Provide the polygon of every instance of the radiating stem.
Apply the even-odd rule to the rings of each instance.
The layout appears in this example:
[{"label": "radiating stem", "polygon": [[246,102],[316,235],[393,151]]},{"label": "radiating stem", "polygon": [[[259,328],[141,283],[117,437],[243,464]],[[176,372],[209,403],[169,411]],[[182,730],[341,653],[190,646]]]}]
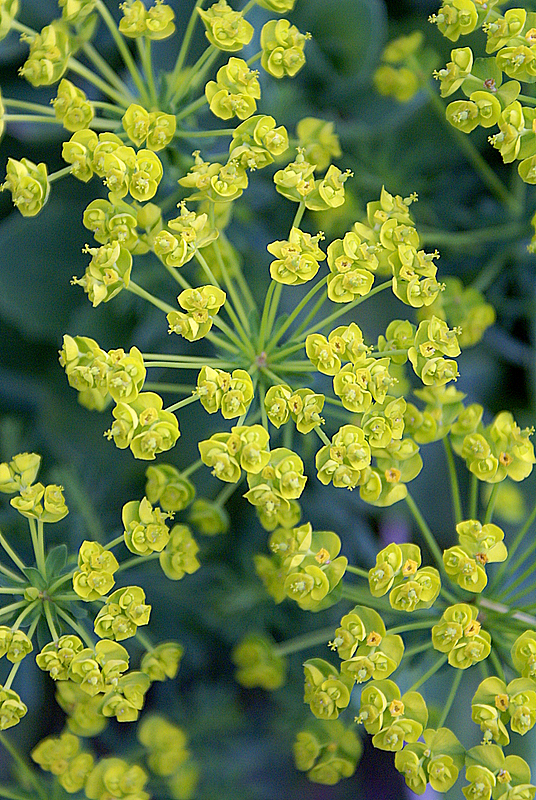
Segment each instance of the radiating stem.
[{"label": "radiating stem", "polygon": [[328,276],[325,276],[308,292],[278,330],[277,332],[268,343],[266,347],[267,353],[270,353],[287,330],[292,324],[296,318],[318,291],[324,287],[328,280]]},{"label": "radiating stem", "polygon": [[368,581],[369,575],[369,571],[352,565],[346,565],[346,573],[351,573],[364,578]]},{"label": "radiating stem", "polygon": [[454,458],[450,441],[447,434],[443,439],[443,443],[449,474],[454,515],[456,524],[460,523],[463,519],[463,512],[461,504],[461,500],[458,480]]},{"label": "radiating stem", "polygon": [[409,691],[416,691],[420,687],[431,677],[440,670],[442,666],[446,663],[448,656],[447,654],[443,654],[436,662],[436,663],[429,668],[411,687]]},{"label": "radiating stem", "polygon": [[102,0],[96,0],[96,6],[113,39],[130,74],[140,93],[141,98],[145,101],[149,100],[142,77],[123,37],[120,32],[110,12]]},{"label": "radiating stem", "polygon": [[464,672],[464,670],[456,669],[455,674],[448,697],[443,707],[441,715],[437,725],[437,729],[443,727],[457,695]]},{"label": "radiating stem", "polygon": [[293,639],[275,645],[273,649],[280,656],[287,656],[321,644],[326,644],[334,632],[334,626],[301,635]]},{"label": "radiating stem", "polygon": [[430,529],[410,493],[408,492],[406,498],[406,502],[421,532],[425,541],[435,560],[438,567],[444,576],[446,574],[441,551]]},{"label": "radiating stem", "polygon": [[477,519],[478,507],[478,479],[474,472],[471,476],[470,490],[469,515],[470,519]]},{"label": "radiating stem", "polygon": [[[0,544],[3,548],[7,554],[16,565],[23,574],[24,576],[25,565],[17,554],[9,544],[3,535],[0,530]],[[16,580],[20,581],[21,580],[15,573],[7,572]]]},{"label": "radiating stem", "polygon": [[0,742],[11,756],[18,767],[21,773],[34,788],[37,794],[41,800],[47,800],[48,796],[47,792],[38,779],[29,765],[10,740],[4,733],[0,732]]},{"label": "radiating stem", "polygon": [[314,333],[330,324],[358,306],[363,302],[382,291],[392,287],[392,279],[373,288],[366,296],[357,298],[353,301],[347,304],[344,304],[343,307],[314,325],[301,334],[299,338],[303,340],[311,333]]}]

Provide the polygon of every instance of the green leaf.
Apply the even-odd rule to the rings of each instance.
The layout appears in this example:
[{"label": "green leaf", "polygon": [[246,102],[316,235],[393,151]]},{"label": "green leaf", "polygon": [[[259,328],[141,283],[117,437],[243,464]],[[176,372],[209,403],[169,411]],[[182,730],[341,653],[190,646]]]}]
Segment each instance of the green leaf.
[{"label": "green leaf", "polygon": [[51,549],[47,556],[45,564],[45,570],[48,578],[59,577],[66,564],[68,553],[68,549],[65,543]]},{"label": "green leaf", "polygon": [[32,586],[33,586],[40,590],[44,590],[46,587],[46,582],[40,571],[37,569],[32,567],[28,567],[24,569],[24,573],[28,579]]}]

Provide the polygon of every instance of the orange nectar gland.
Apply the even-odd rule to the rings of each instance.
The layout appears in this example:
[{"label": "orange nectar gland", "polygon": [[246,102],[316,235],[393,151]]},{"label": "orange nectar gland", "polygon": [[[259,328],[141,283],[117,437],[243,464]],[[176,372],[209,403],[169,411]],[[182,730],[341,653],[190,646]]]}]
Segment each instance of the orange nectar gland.
[{"label": "orange nectar gland", "polygon": [[387,482],[392,483],[398,483],[401,477],[401,473],[398,469],[393,467],[385,470],[385,477]]},{"label": "orange nectar gland", "polygon": [[394,699],[390,704],[389,709],[390,714],[394,717],[401,716],[404,712],[405,709],[403,701],[398,699]]},{"label": "orange nectar gland", "polygon": [[481,624],[477,620],[473,620],[466,628],[464,631],[464,636],[471,637],[476,636],[480,632],[481,628]]},{"label": "orange nectar gland", "polygon": [[402,568],[402,574],[404,577],[408,577],[416,573],[418,567],[418,563],[414,560],[408,558],[404,564]]},{"label": "orange nectar gland", "polygon": [[325,548],[321,548],[315,555],[315,560],[320,564],[329,564],[331,559],[329,552]]},{"label": "orange nectar gland", "polygon": [[366,642],[367,646],[374,647],[378,646],[381,642],[383,637],[378,633],[376,631],[372,631],[368,636]]},{"label": "orange nectar gland", "polygon": [[495,707],[501,711],[506,711],[509,706],[509,696],[506,694],[499,694],[495,696]]}]

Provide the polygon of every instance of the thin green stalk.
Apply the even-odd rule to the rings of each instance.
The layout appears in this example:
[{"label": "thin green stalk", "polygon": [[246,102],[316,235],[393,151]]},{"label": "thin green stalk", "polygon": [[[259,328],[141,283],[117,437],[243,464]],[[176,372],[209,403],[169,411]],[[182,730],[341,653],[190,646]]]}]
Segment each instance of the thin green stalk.
[{"label": "thin green stalk", "polygon": [[[255,357],[255,352],[251,343],[244,332],[244,338],[240,338],[232,329],[230,326],[217,316],[213,317],[213,324],[233,342],[252,359]],[[226,310],[229,314],[230,307]]]},{"label": "thin green stalk", "polygon": [[525,230],[525,226],[517,222],[509,222],[509,223],[465,231],[450,232],[446,231],[419,227],[419,234],[424,245],[430,245],[440,247],[450,246],[462,249],[468,247],[473,247],[478,244],[484,244],[508,238],[515,238],[520,236]]},{"label": "thin green stalk", "polygon": [[449,131],[460,149],[479,175],[482,181],[492,193],[514,213],[519,213],[518,203],[473,144],[469,136],[453,127],[446,118],[445,107],[433,88],[429,85],[427,77],[423,85],[429,96],[433,109],[443,124]]},{"label": "thin green stalk", "polygon": [[266,328],[268,337],[272,334],[279,304],[283,286],[281,283],[277,283],[272,295],[270,307],[268,313]]},{"label": "thin green stalk", "polygon": [[37,794],[41,800],[48,800],[47,791],[40,783],[32,769],[15,746],[5,734],[0,731],[0,742],[12,758],[17,765],[21,773],[33,787]]},{"label": "thin green stalk", "polygon": [[110,12],[102,0],[96,0],[96,6],[115,43],[124,62],[140,94],[141,99],[145,101],[149,100],[142,77],[125,41],[118,28]]},{"label": "thin green stalk", "polygon": [[[25,565],[17,554],[9,544],[3,535],[0,530],[0,544],[11,559],[23,574],[24,576]],[[12,573],[16,580],[21,580],[19,577]]]},{"label": "thin green stalk", "polygon": [[328,276],[325,276],[308,292],[278,330],[276,334],[272,338],[266,345],[266,352],[270,353],[287,330],[292,324],[296,318],[318,291],[324,287],[328,280]]},{"label": "thin green stalk", "polygon": [[0,785],[0,798],[5,798],[5,800],[33,800],[27,795],[23,795],[13,791],[12,790]]},{"label": "thin green stalk", "polygon": [[222,508],[237,489],[239,484],[237,483],[233,484],[229,484],[222,489],[219,493],[214,500],[214,504],[215,504]]},{"label": "thin green stalk", "polygon": [[120,544],[124,542],[124,534],[120,534],[122,535],[116,537],[111,541],[104,546],[104,550],[110,551],[115,547]]},{"label": "thin green stalk", "polygon": [[117,574],[131,568],[131,567],[140,566],[148,562],[159,558],[160,554],[158,553],[152,553],[151,555],[145,556],[136,556],[121,563],[116,573]]},{"label": "thin green stalk", "polygon": [[73,571],[67,574],[60,577],[48,587],[48,593],[50,596],[64,583],[72,579],[74,572],[74,568]]},{"label": "thin green stalk", "polygon": [[46,620],[49,630],[54,642],[57,642],[60,637],[54,623],[51,610],[51,606],[50,601],[47,600],[43,602],[43,606]]},{"label": "thin green stalk", "polygon": [[532,563],[513,584],[508,587],[506,591],[498,595],[497,599],[507,598],[509,603],[513,603],[532,593],[536,590],[536,582],[534,582],[528,586],[523,588],[523,589],[512,594],[512,591],[526,579],[534,574],[534,566]]},{"label": "thin green stalk", "polygon": [[469,509],[469,519],[477,519],[478,507],[478,479],[474,472],[471,476],[470,490]]},{"label": "thin green stalk", "polygon": [[63,609],[59,606],[56,607],[58,615],[62,617],[67,623],[80,637],[85,643],[87,647],[93,649],[94,644],[88,632],[79,624]]},{"label": "thin green stalk", "polygon": [[306,208],[304,200],[300,201],[292,223],[292,228],[298,228],[301,222]]},{"label": "thin green stalk", "polygon": [[192,394],[191,396],[187,397],[180,401],[165,408],[165,411],[169,412],[173,412],[194,402],[200,399],[198,394]]},{"label": "thin green stalk", "polygon": [[438,567],[444,576],[446,574],[441,551],[437,543],[433,534],[421,513],[410,493],[406,494],[406,502],[419,528],[428,547],[434,558]]},{"label": "thin green stalk", "polygon": [[151,652],[156,648],[151,642],[148,636],[138,629],[136,631],[135,637],[143,646],[147,652]]},{"label": "thin green stalk", "polygon": [[424,621],[409,623],[387,630],[389,634],[398,634],[418,630],[422,630],[430,628],[439,621],[436,619],[429,619]]},{"label": "thin green stalk", "polygon": [[203,96],[192,102],[188,105],[179,113],[176,116],[177,121],[187,117],[209,102],[204,95]]},{"label": "thin green stalk", "polygon": [[37,557],[36,559],[37,567],[44,577],[46,574],[46,568],[45,564],[46,560],[45,555],[44,528],[44,524],[41,520],[37,520]]},{"label": "thin green stalk", "polygon": [[120,107],[126,109],[131,102],[127,99],[113,87],[99,77],[75,58],[70,57],[68,63],[68,68],[98,88],[101,92],[117,102]]},{"label": "thin green stalk", "polygon": [[26,582],[17,574],[2,564],[0,564],[0,572],[10,579],[17,582],[22,584]]},{"label": "thin green stalk", "polygon": [[442,666],[446,663],[448,656],[447,654],[443,654],[416,682],[410,687],[409,691],[415,691],[423,685],[426,681],[440,670]]},{"label": "thin green stalk", "polygon": [[341,308],[335,312],[309,328],[304,332],[300,334],[300,339],[305,340],[308,335],[317,331],[323,328],[358,306],[363,302],[382,291],[392,287],[392,279],[373,288],[366,296],[357,298],[350,303],[346,304]]},{"label": "thin green stalk", "polygon": [[[213,247],[218,264],[222,274],[226,289],[227,289],[245,330],[248,336],[248,341],[250,341],[250,336],[251,330],[248,315],[243,306],[238,293],[235,288],[233,280],[229,273],[221,252],[219,243],[217,240],[213,243]],[[214,206],[211,204],[211,214],[214,210]]]},{"label": "thin green stalk", "polygon": [[296,329],[293,333],[288,343],[291,344],[296,338],[300,337],[301,333],[305,330],[310,321],[314,319],[316,315],[328,299],[327,294],[321,296],[310,311],[304,318]]},{"label": "thin green stalk", "polygon": [[269,430],[268,423],[268,418],[265,405],[266,390],[263,382],[261,381],[259,384],[259,401],[261,416],[261,421],[262,425],[267,431]]},{"label": "thin green stalk", "polygon": [[288,356],[304,350],[305,346],[303,342],[301,343],[281,349],[276,349],[275,355],[271,358],[272,363],[277,363],[282,361]]},{"label": "thin green stalk", "polygon": [[463,519],[463,515],[459,485],[452,449],[448,436],[443,437],[443,444],[448,467],[454,516],[456,524],[460,523]]},{"label": "thin green stalk", "polygon": [[265,374],[270,380],[272,385],[277,385],[283,383],[280,377],[270,369],[265,366],[261,368],[261,373]]},{"label": "thin green stalk", "polygon": [[185,478],[193,474],[199,469],[203,466],[203,462],[201,458],[199,458],[188,467],[181,472],[181,476]]},{"label": "thin green stalk", "polygon": [[12,587],[1,587],[0,590],[0,594],[11,595],[24,595],[25,591],[25,589],[21,588],[17,589]]},{"label": "thin green stalk", "polygon": [[274,651],[280,656],[287,656],[304,650],[313,647],[323,644],[327,644],[329,639],[333,636],[334,630],[333,626],[327,628],[321,629],[314,632],[301,635],[285,642],[279,643],[273,647]]},{"label": "thin green stalk", "polygon": [[265,296],[259,329],[258,348],[260,352],[263,352],[267,336],[269,332],[267,327],[269,312],[271,305],[273,294],[277,285],[275,281],[271,281]]},{"label": "thin green stalk", "polygon": [[232,136],[234,132],[233,128],[228,129],[213,129],[201,131],[191,131],[185,130],[177,131],[175,135],[178,138],[215,138],[225,136]]},{"label": "thin green stalk", "polygon": [[50,106],[26,101],[19,100],[12,98],[2,97],[2,101],[5,107],[19,108],[24,110],[33,111],[42,114],[55,115],[54,109]]},{"label": "thin green stalk", "polygon": [[315,372],[315,374],[318,370],[313,364],[305,360],[300,361],[285,361],[276,364],[278,371],[285,373]]},{"label": "thin green stalk", "polygon": [[260,59],[262,55],[262,51],[259,51],[253,56],[247,60],[247,66],[250,67]]},{"label": "thin green stalk", "polygon": [[501,580],[507,567],[510,568],[510,574],[514,574],[524,561],[526,557],[530,556],[536,547],[536,537],[529,549],[528,556],[524,553],[513,565],[511,562],[513,556],[519,547],[529,529],[536,518],[536,503],[529,516],[519,531],[513,543],[509,548],[509,557],[500,566],[490,586],[490,593],[496,588]]},{"label": "thin green stalk", "polygon": [[19,609],[27,606],[27,600],[21,600],[21,601],[14,603],[8,605],[0,608],[0,616],[5,616],[13,613]]},{"label": "thin green stalk", "polygon": [[104,101],[90,100],[90,104],[95,108],[106,110],[110,113],[114,113],[123,116],[125,110],[117,107],[117,106]]},{"label": "thin green stalk", "polygon": [[499,482],[493,485],[492,491],[489,498],[484,518],[484,524],[487,524],[491,522],[495,505],[497,498],[499,487]]},{"label": "thin green stalk", "polygon": [[456,669],[455,674],[448,697],[445,704],[444,704],[440,718],[437,724],[437,729],[443,727],[453,704],[460,686],[461,681],[464,674],[464,670]]},{"label": "thin green stalk", "polygon": [[129,284],[125,288],[132,293],[146,300],[167,314],[173,312],[175,309],[171,306],[157,298],[134,282],[130,280]]},{"label": "thin green stalk", "polygon": [[103,77],[120,92],[124,95],[125,99],[129,99],[133,102],[134,98],[126,85],[93,46],[89,41],[83,45],[82,50],[100,72]]},{"label": "thin green stalk", "polygon": [[41,601],[40,599],[37,599],[32,602],[28,604],[26,603],[26,607],[23,609],[11,626],[13,631],[18,630],[20,626],[26,617],[39,605]]},{"label": "thin green stalk", "polygon": [[313,430],[318,436],[325,446],[331,447],[331,442],[325,433],[319,425],[318,425],[313,428]]},{"label": "thin green stalk", "polygon": [[[229,301],[224,304],[224,308],[235,326],[239,335],[246,347],[246,349],[254,355],[249,329],[249,320],[238,295],[229,276],[216,241],[214,245],[216,255],[222,274],[226,288],[231,296]],[[219,287],[219,285],[203,255],[196,249],[195,256],[201,266],[213,284]],[[233,307],[233,303],[236,308],[236,313]]]},{"label": "thin green stalk", "polygon": [[351,573],[364,578],[368,581],[369,575],[369,571],[361,568],[350,565],[346,565],[346,573]]},{"label": "thin green stalk", "polygon": [[493,646],[490,653],[490,658],[497,672],[497,676],[505,683],[505,677],[503,668],[500,660],[498,655]]},{"label": "thin green stalk", "polygon": [[186,28],[184,34],[174,68],[172,72],[169,76],[168,87],[169,85],[168,96],[181,87],[174,86],[178,81],[186,59],[196,23],[199,18],[197,11],[203,4],[204,0],[197,0],[191,14]]},{"label": "thin green stalk", "polygon": [[[235,258],[234,269],[234,275],[243,295],[251,310],[257,308],[257,305],[238,261]],[[218,243],[229,243],[224,234],[220,232],[220,236],[218,238]]]},{"label": "thin green stalk", "polygon": [[[187,94],[192,86],[195,86],[198,80],[202,80],[207,69],[209,69],[213,62],[221,52],[215,46],[209,45],[194,64],[189,68],[189,72],[183,84],[178,87],[170,101],[172,107],[177,105]],[[187,115],[185,112],[190,108],[188,106],[177,116],[181,118]],[[203,92],[202,100],[204,101],[201,106],[208,102]]]},{"label": "thin green stalk", "polygon": [[403,658],[407,658],[421,653],[432,648],[434,643],[430,640],[415,646],[411,648],[408,648],[404,651]]},{"label": "thin green stalk", "polygon": [[158,106],[158,99],[153,70],[153,67],[151,55],[151,39],[144,37],[136,39],[136,42],[140,56],[147,84],[149,99],[155,108]]},{"label": "thin green stalk", "polygon": [[72,174],[72,166],[70,165],[68,166],[48,175],[48,181],[50,184],[68,175]]},{"label": "thin green stalk", "polygon": [[144,391],[152,391],[166,393],[173,393],[189,395],[197,387],[193,384],[177,384],[154,382],[144,382]]},{"label": "thin green stalk", "polygon": [[45,123],[62,126],[63,125],[62,121],[50,116],[31,114],[3,114],[2,119],[3,123],[18,122],[22,122]]},{"label": "thin green stalk", "polygon": [[147,367],[149,362],[158,362],[161,366],[174,363],[174,362],[187,364],[191,362],[197,365],[202,359],[204,364],[216,366],[220,365],[220,359],[213,357],[205,357],[193,356],[182,354],[142,353],[145,364]]}]

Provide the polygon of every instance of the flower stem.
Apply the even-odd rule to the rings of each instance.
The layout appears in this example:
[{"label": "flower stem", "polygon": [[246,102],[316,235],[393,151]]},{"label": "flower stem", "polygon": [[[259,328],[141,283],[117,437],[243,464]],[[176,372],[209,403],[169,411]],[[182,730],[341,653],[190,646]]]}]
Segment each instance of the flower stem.
[{"label": "flower stem", "polygon": [[492,491],[489,498],[484,518],[484,525],[491,522],[500,484],[497,483],[493,485]]},{"label": "flower stem", "polygon": [[131,280],[125,288],[132,293],[146,300],[167,314],[174,311],[173,307],[162,301],[132,281]]},{"label": "flower stem", "polygon": [[398,634],[411,631],[417,630],[421,630],[430,628],[439,621],[436,619],[429,619],[420,622],[408,623],[388,630],[388,634]]},{"label": "flower stem", "polygon": [[134,99],[125,83],[123,82],[89,41],[82,48],[87,57],[92,61],[96,68],[100,71],[102,76],[121,93],[127,99],[133,101]]},{"label": "flower stem", "polygon": [[461,681],[464,674],[463,670],[457,668],[448,697],[443,707],[441,715],[437,725],[437,729],[443,727],[453,704],[460,686]]},{"label": "flower stem", "polygon": [[193,394],[164,409],[167,412],[173,412],[194,402],[200,399],[198,394]]},{"label": "flower stem", "polygon": [[369,575],[369,571],[361,568],[350,565],[346,565],[346,573],[351,573],[364,578],[368,581]]},{"label": "flower stem", "polygon": [[151,55],[151,40],[144,37],[136,39],[136,42],[140,56],[148,88],[148,94],[150,101],[155,108],[158,105],[157,94],[153,70]]},{"label": "flower stem", "polygon": [[325,446],[331,447],[331,442],[325,433],[318,424],[313,429],[316,433]]},{"label": "flower stem", "polygon": [[446,663],[448,656],[447,654],[443,654],[416,682],[410,687],[409,691],[416,691],[420,687],[431,677],[440,670],[442,666]]},{"label": "flower stem", "polygon": [[54,622],[52,615],[50,601],[46,600],[48,601],[44,601],[43,605],[46,621],[54,642],[57,642],[60,637],[56,628]]},{"label": "flower stem", "polygon": [[406,498],[406,502],[410,510],[437,565],[444,576],[446,574],[441,551],[430,529],[410,493],[408,492]]},{"label": "flower stem", "polygon": [[138,89],[142,101],[147,101],[149,100],[143,80],[129,49],[112,16],[102,0],[96,0],[96,6],[116,45],[126,66],[130,73],[132,78]]},{"label": "flower stem", "polygon": [[469,519],[477,519],[478,507],[478,480],[477,476],[473,473],[471,477],[470,489],[469,510]]},{"label": "flower stem", "polygon": [[[16,565],[23,574],[24,576],[25,565],[17,554],[11,547],[3,535],[0,530],[0,544],[3,548],[7,554]],[[6,575],[7,573],[11,577],[18,581],[22,580],[14,573],[11,573],[8,569]]]},{"label": "flower stem", "polygon": [[96,75],[89,69],[76,59],[70,56],[68,63],[68,68],[98,88],[101,92],[117,102],[120,107],[126,109],[131,101],[126,98],[113,87]]},{"label": "flower stem", "polygon": [[203,5],[204,0],[196,0],[195,4],[186,27],[174,68],[172,72],[169,76],[168,85],[169,86],[168,95],[175,91],[180,91],[181,86],[175,86],[178,82],[186,59],[196,23],[200,17],[197,13],[197,9]]},{"label": "flower stem", "polygon": [[457,524],[463,520],[463,514],[457,473],[451,445],[448,436],[443,437],[443,443],[449,474],[453,507],[455,522]]},{"label": "flower stem", "polygon": [[329,276],[325,276],[308,292],[278,330],[266,346],[266,352],[269,353],[275,348],[278,342],[286,331],[309,302],[320,289],[322,289],[327,282]]},{"label": "flower stem", "polygon": [[11,756],[18,767],[21,774],[25,776],[26,780],[33,786],[37,794],[41,800],[47,800],[48,794],[37,778],[32,769],[9,738],[0,732],[0,742]]},{"label": "flower stem", "polygon": [[366,300],[380,292],[392,287],[393,280],[391,279],[380,284],[372,289],[366,296],[357,298],[343,307],[314,325],[301,334],[299,338],[303,340],[311,333],[316,332],[322,328],[323,328],[358,306]]},{"label": "flower stem", "polygon": [[273,649],[280,656],[287,656],[321,644],[326,644],[330,637],[333,636],[334,630],[333,626],[299,636],[293,639],[275,645]]},{"label": "flower stem", "polygon": [[57,611],[58,615],[62,617],[67,623],[80,637],[85,643],[87,647],[93,649],[94,644],[88,632],[71,617],[68,613],[64,611],[61,607],[57,606]]}]

